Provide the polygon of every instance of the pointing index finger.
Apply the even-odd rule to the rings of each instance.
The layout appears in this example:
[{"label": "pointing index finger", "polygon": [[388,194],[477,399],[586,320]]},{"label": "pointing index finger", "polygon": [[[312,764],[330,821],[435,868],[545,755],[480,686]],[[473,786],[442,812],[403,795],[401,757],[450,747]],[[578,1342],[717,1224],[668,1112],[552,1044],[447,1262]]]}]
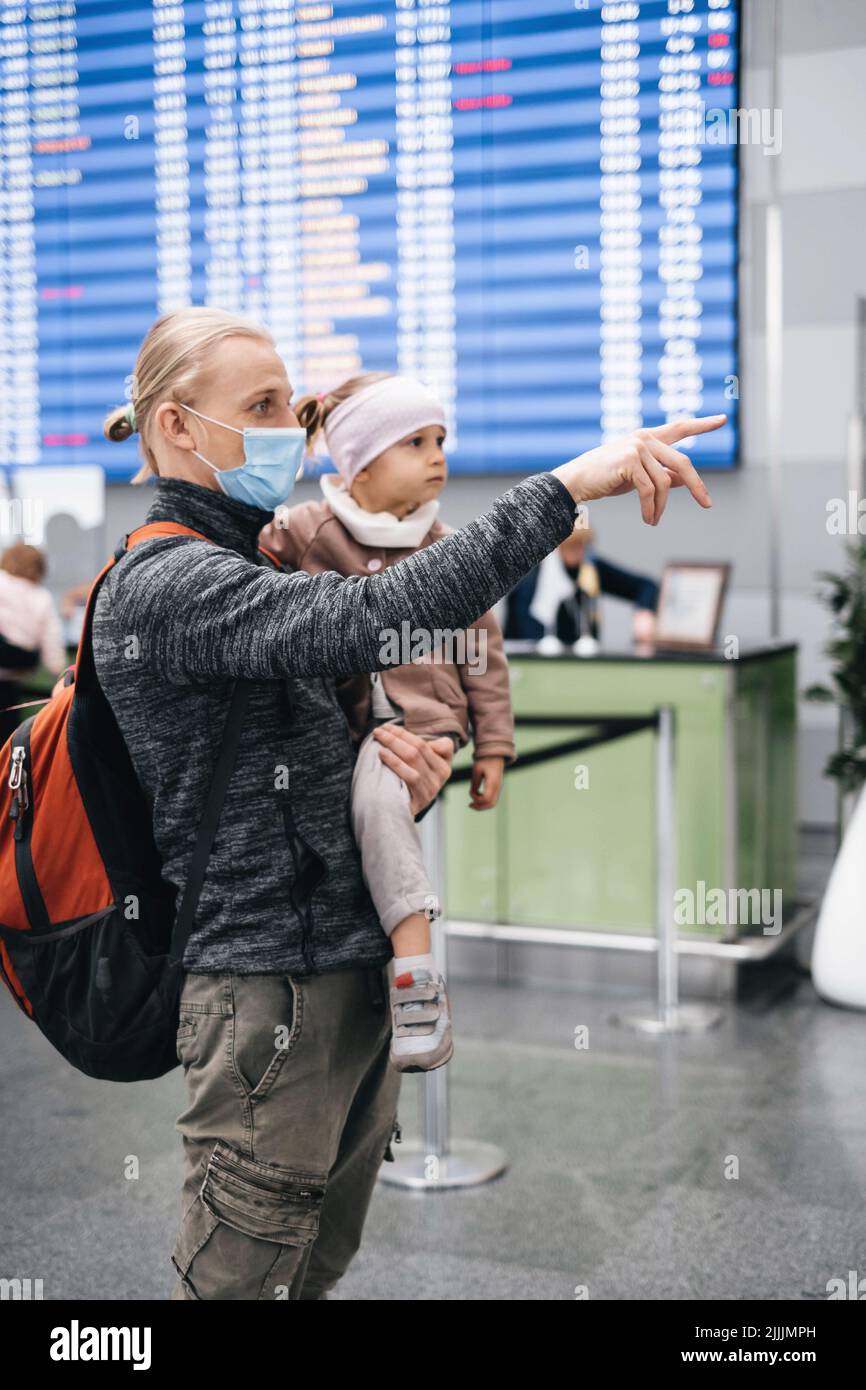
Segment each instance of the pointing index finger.
[{"label": "pointing index finger", "polygon": [[727,414],[719,414],[713,416],[701,417],[669,422],[660,426],[650,428],[648,432],[668,444],[674,444],[690,436],[712,431],[721,427],[727,420]]}]

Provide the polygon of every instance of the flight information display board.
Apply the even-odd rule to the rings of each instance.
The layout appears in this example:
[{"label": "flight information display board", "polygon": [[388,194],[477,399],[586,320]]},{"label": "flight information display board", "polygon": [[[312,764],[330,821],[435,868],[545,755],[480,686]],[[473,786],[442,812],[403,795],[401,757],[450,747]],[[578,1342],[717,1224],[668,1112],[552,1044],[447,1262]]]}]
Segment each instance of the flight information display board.
[{"label": "flight information display board", "polygon": [[453,472],[527,472],[556,465],[612,435],[674,416],[727,411],[729,425],[693,446],[702,467],[732,467],[737,457],[737,144],[729,134],[737,103],[738,6],[735,0],[339,0],[301,5],[272,0],[2,2],[0,24],[0,463],[100,464],[111,478],[129,477],[136,468],[135,446],[110,444],[101,437],[104,413],[128,397],[137,347],[157,315],[191,304],[209,303],[255,318],[271,330],[297,393],[326,389],[363,370],[414,374],[436,389],[449,415],[446,449]]}]

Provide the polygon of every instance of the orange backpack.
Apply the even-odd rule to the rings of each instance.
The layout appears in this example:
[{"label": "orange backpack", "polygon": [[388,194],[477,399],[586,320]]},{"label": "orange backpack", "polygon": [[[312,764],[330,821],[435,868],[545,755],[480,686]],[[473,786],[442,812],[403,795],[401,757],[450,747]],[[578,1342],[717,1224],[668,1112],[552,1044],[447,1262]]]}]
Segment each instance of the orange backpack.
[{"label": "orange backpack", "polygon": [[[248,681],[236,681],[182,899],[176,914],[176,890],[161,878],[161,861],[154,839],[150,807],[109,704],[97,679],[92,650],[92,623],[96,599],[103,580],[126,549],[152,537],[179,534],[211,539],[175,522],[156,522],[140,527],[125,537],[90,588],[75,665],[66,670],[42,708],[19,726],[0,751],[0,766],[8,780],[7,812],[0,814],[0,974],[19,1006],[73,1066],[91,1076],[123,1082],[157,1077],[177,1066],[176,1041],[183,958],[238,745],[250,688]],[[262,553],[279,568],[281,563],[266,550]]]}]

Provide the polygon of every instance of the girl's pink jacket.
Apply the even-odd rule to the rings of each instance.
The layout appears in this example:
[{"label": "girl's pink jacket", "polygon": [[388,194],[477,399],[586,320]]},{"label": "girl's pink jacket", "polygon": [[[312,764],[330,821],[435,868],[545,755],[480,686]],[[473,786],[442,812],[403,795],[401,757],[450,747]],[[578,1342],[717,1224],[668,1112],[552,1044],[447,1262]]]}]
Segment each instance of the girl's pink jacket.
[{"label": "girl's pink jacket", "polygon": [[[418,651],[423,644],[407,620],[402,633],[386,634],[382,641],[391,659],[396,652],[407,664],[389,666],[381,671],[382,684],[389,699],[403,708],[405,727],[418,734],[456,733],[463,747],[472,733],[475,757],[502,756],[508,764],[516,759],[508,671],[500,626],[490,610],[461,633],[429,634],[427,654]],[[345,576],[376,574],[414,553],[412,549],[379,548],[357,542],[325,501],[304,503],[288,509],[262,531],[259,541],[288,567],[313,574],[333,570]],[[338,694],[356,741],[363,736],[370,710],[371,688],[369,674],[349,677],[338,686]],[[454,529],[436,519],[418,548],[428,546]]]}]

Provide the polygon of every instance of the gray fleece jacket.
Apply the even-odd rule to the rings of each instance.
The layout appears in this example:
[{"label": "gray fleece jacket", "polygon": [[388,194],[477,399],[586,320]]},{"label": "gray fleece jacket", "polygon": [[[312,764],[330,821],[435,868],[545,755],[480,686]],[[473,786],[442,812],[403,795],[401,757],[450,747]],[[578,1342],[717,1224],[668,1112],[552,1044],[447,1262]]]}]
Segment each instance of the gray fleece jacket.
[{"label": "gray fleece jacket", "polygon": [[149,802],[165,878],[182,894],[196,833],[221,740],[233,682],[240,677],[254,681],[244,729],[184,961],[191,972],[311,974],[385,963],[393,954],[364,884],[350,822],[350,793],[354,756],[349,730],[335,694],[335,676],[382,669],[383,629],[457,629],[471,624],[572,531],[576,507],[566,488],[550,474],[537,474],[509,490],[479,519],[378,574],[362,577],[276,571],[257,552],[259,532],[274,515],[184,480],[158,479],[146,521],[177,520],[214,540],[167,536],[143,542],[120,559],[101,586],[92,622],[95,668]]}]

